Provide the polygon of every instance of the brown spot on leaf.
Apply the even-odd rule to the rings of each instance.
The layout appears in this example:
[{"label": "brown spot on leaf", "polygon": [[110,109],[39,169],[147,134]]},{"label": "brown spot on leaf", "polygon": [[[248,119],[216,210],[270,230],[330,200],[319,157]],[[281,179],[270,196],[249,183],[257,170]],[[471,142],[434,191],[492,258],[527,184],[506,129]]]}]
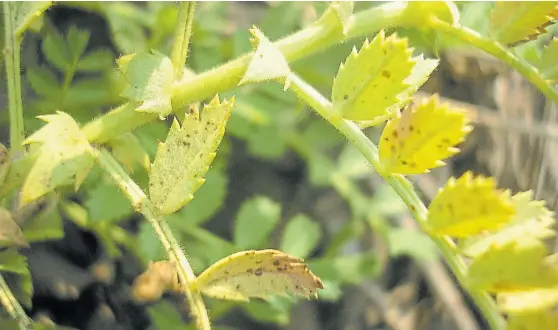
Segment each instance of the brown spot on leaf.
[{"label": "brown spot on leaf", "polygon": [[261,276],[263,274],[263,270],[262,268],[258,268],[257,270],[256,268],[255,275],[257,276]]},{"label": "brown spot on leaf", "polygon": [[388,79],[391,77],[391,73],[389,71],[385,70],[383,71],[382,72],[382,76]]}]

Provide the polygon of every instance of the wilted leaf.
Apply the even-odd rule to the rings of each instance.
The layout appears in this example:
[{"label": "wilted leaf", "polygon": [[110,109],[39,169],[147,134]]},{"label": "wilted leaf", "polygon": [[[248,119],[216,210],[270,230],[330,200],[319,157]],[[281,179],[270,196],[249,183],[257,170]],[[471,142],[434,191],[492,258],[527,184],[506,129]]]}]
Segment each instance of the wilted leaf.
[{"label": "wilted leaf", "polygon": [[496,293],[500,292],[513,292],[543,288],[555,287],[558,283],[558,267],[552,259],[547,257],[549,251],[543,242],[539,240],[526,237],[519,241],[509,242],[499,245],[494,244],[483,254],[475,258],[470,265],[467,277],[470,285],[476,288]]},{"label": "wilted leaf", "polygon": [[554,18],[558,17],[558,8],[556,2],[536,2],[530,1],[508,2],[498,1],[490,14],[490,22],[491,36],[495,39],[505,44],[511,44],[528,39],[531,39],[544,32],[550,21]]},{"label": "wilted leaf", "polygon": [[[287,77],[290,72],[290,69],[288,63],[279,49],[274,46],[255,25],[250,31],[252,35],[252,41],[256,49],[246,70],[239,84],[240,85],[271,80],[281,78]],[[288,82],[284,83],[287,87]]]},{"label": "wilted leaf", "polygon": [[285,296],[289,294],[306,297],[317,297],[317,289],[323,288],[322,281],[311,272],[301,259],[288,255],[276,250],[252,250],[239,252],[222,259],[211,266],[201,274],[197,278],[193,285],[206,295],[221,299],[247,301],[251,298],[269,299],[272,295],[280,295]]},{"label": "wilted leaf", "polygon": [[[26,257],[17,253],[14,249],[9,249],[0,252],[0,272],[5,272],[6,281],[7,281],[9,286],[17,300],[27,307],[31,307],[31,299],[33,292],[31,277],[28,269]],[[7,275],[12,275],[9,278]]]},{"label": "wilted leaf", "polygon": [[23,204],[33,201],[59,186],[75,180],[75,189],[77,190],[92,168],[94,161],[90,151],[90,146],[85,136],[71,116],[61,111],[54,115],[47,115],[38,117],[46,122],[45,126],[26,139],[25,144],[40,143],[39,155],[23,185],[21,196]]},{"label": "wilted leaf", "polygon": [[350,17],[352,16],[354,8],[354,1],[331,1],[330,4],[331,8],[334,10],[336,15],[343,30],[343,34],[346,34],[347,30],[347,25]]},{"label": "wilted leaf", "polygon": [[494,179],[481,177],[473,178],[471,172],[467,172],[458,179],[450,178],[444,188],[439,191],[432,201],[428,208],[428,223],[431,230],[437,235],[448,235],[456,237],[465,237],[475,235],[487,230],[496,230],[510,222],[513,218],[515,211],[508,194],[495,189]]},{"label": "wilted leaf", "polygon": [[161,214],[170,214],[181,208],[192,199],[194,194],[204,182],[203,178],[216,155],[216,151],[223,137],[226,124],[230,116],[234,100],[220,102],[217,96],[210,103],[205,106],[201,114],[194,112],[185,116],[182,127],[175,118],[165,142],[160,144],[150,173],[149,182],[150,199]]},{"label": "wilted leaf", "polygon": [[149,306],[148,311],[150,317],[153,322],[156,329],[175,330],[183,330],[185,329],[183,317],[173,304],[164,300],[160,300],[156,305]]},{"label": "wilted leaf", "polygon": [[341,65],[333,83],[332,92],[332,100],[334,109],[348,119],[361,121],[374,119],[381,116],[388,115],[388,109],[403,100],[398,96],[410,86],[404,80],[410,76],[416,61],[411,58],[412,49],[408,47],[406,39],[399,39],[394,34],[386,39],[382,29],[370,43],[366,39],[359,53],[354,47],[346,62]]},{"label": "wilted leaf", "polygon": [[472,128],[468,124],[468,120],[464,112],[451,109],[446,105],[439,104],[438,98],[434,96],[420,104],[415,108],[405,109],[401,115],[399,114],[389,121],[383,130],[379,145],[379,155],[385,171],[390,173],[411,174],[427,173],[431,169],[444,165],[443,160],[455,154],[460,150],[454,147],[463,141]]},{"label": "wilted leaf", "polygon": [[13,218],[10,212],[4,208],[0,207],[0,241],[8,243],[8,245],[14,245],[22,247],[30,246],[29,245],[22,231],[18,225]]},{"label": "wilted leaf", "polygon": [[240,208],[236,218],[233,237],[236,245],[241,248],[245,249],[256,248],[260,248],[271,232],[279,222],[281,214],[281,206],[268,198],[261,196],[257,196],[244,202]]},{"label": "wilted leaf", "polygon": [[302,258],[306,258],[314,248],[319,241],[321,234],[321,232],[319,224],[313,221],[304,214],[298,214],[289,220],[284,230],[281,241],[280,248],[282,252]]},{"label": "wilted leaf", "polygon": [[172,110],[171,100],[172,92],[172,87],[174,80],[174,70],[171,59],[157,52],[151,53],[139,53],[124,56],[117,60],[120,69],[129,84],[128,88],[123,92],[123,96],[142,103],[136,110],[142,112],[157,113],[162,118],[168,116]]},{"label": "wilted leaf", "polygon": [[176,271],[176,267],[170,262],[165,260],[163,261],[150,262],[146,271],[139,275],[133,282],[131,295],[135,301],[141,303],[159,300],[166,291],[173,290],[177,290],[181,287],[178,281],[178,275]]}]

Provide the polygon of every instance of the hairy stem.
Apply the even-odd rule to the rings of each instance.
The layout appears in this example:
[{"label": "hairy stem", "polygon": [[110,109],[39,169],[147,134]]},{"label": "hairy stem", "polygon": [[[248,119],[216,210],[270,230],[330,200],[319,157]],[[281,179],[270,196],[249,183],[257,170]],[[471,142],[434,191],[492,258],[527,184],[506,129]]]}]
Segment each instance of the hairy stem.
[{"label": "hairy stem", "polygon": [[177,25],[176,25],[171,55],[171,59],[175,70],[175,75],[176,79],[181,79],[183,75],[188,53],[190,39],[192,34],[192,28],[194,19],[194,15],[196,3],[195,1],[187,1],[185,2],[180,2]]},{"label": "hairy stem", "polygon": [[544,95],[558,104],[558,89],[555,88],[538,73],[537,69],[524,60],[516,56],[508,49],[499,43],[488,38],[485,38],[475,31],[463,26],[452,25],[433,16],[431,16],[426,23],[428,27],[439,32],[447,34],[479,49],[499,59],[521,74],[530,82],[541,91]]},{"label": "hairy stem", "polygon": [[466,286],[466,266],[462,258],[455,254],[455,243],[448,237],[444,236],[430,235],[427,226],[427,209],[413,188],[412,184],[404,176],[387,173],[379,160],[377,147],[360,129],[354,122],[342,118],[340,114],[334,111],[332,104],[311,86],[293,74],[291,78],[291,87],[298,97],[305,102],[347,138],[361,153],[402,199],[421,228],[435,243],[459,282],[467,291],[481,311],[493,330],[504,329],[504,321],[498,312],[491,296],[484,291],[477,290]]},{"label": "hairy stem", "polygon": [[16,320],[19,324],[20,329],[25,330],[31,329],[32,322],[25,312],[22,307],[12,293],[4,278],[0,274],[0,301],[12,318]]},{"label": "hairy stem", "polygon": [[153,205],[143,191],[123,169],[113,156],[105,149],[95,151],[96,160],[101,168],[105,171],[125,194],[129,199],[135,210],[141,213],[152,225],[171,261],[176,265],[179,278],[193,315],[196,321],[197,330],[211,330],[209,318],[201,293],[195,288],[191,288],[189,284],[194,281],[196,277],[187,259],[169,227],[163,217],[157,216]]},{"label": "hairy stem", "polygon": [[23,151],[23,142],[25,138],[24,128],[22,100],[21,96],[20,55],[20,44],[21,38],[15,34],[15,3],[8,1],[3,3],[4,17],[5,47],[4,51],[5,57],[6,74],[8,89],[9,117],[10,119],[10,146],[12,151]]}]

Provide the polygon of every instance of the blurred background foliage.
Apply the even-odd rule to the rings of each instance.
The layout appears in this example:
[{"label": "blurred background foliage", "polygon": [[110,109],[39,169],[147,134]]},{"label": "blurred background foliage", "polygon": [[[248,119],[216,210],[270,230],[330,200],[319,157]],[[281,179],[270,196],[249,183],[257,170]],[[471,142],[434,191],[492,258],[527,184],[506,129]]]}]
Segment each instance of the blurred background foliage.
[{"label": "blurred background foliage", "polygon": [[[216,329],[384,329],[393,327],[380,300],[406,283],[413,283],[416,295],[412,300],[414,305],[436,306],[434,294],[412,264],[439,263],[436,249],[425,235],[408,224],[409,217],[399,197],[380,181],[366,161],[336,131],[281,86],[272,83],[239,88],[221,96],[236,96],[237,101],[223,144],[202,188],[185,208],[167,218],[197,273],[228,254],[245,249],[275,248],[306,259],[312,271],[322,278],[326,286],[318,301],[304,302],[287,299],[236,303],[206,299]],[[35,319],[47,318],[59,324],[82,329],[185,329],[189,309],[181,297],[170,294],[155,304],[139,306],[129,300],[129,286],[149,261],[166,257],[149,224],[136,215],[121,191],[96,167],[76,194],[70,187],[43,200],[22,227],[33,248],[27,251],[34,288],[32,314]],[[176,2],[63,2],[55,4],[25,37],[22,51],[25,125],[28,135],[42,125],[34,116],[61,110],[69,113],[82,125],[123,102],[124,81],[116,69],[115,59],[121,55],[153,49],[169,55],[177,12]],[[203,72],[251,50],[248,28],[256,24],[271,41],[282,38],[314,22],[327,7],[327,2],[200,2],[197,9],[188,66],[195,72]],[[109,143],[113,153],[140,184],[146,188],[149,162],[153,160],[158,140],[164,140],[172,118],[152,122]],[[292,69],[326,96],[340,64],[353,48],[361,45],[364,39],[351,40],[293,64]],[[395,32],[409,39],[416,52],[432,56],[461,46],[421,30],[400,29]],[[486,31],[491,3],[459,2],[462,23],[482,33]],[[542,38],[518,49],[534,59]],[[8,116],[5,110],[1,118],[3,143],[8,137]],[[452,327],[452,320],[435,323],[429,318],[420,329],[436,329],[436,323]],[[382,2],[356,2],[355,12]],[[376,141],[381,131],[370,128],[367,133]],[[436,92],[435,82],[425,87]]]}]

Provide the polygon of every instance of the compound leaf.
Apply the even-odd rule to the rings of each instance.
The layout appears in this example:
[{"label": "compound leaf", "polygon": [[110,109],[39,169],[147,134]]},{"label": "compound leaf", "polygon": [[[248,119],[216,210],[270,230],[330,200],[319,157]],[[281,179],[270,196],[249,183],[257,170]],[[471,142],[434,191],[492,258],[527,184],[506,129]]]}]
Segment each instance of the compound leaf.
[{"label": "compound leaf", "polygon": [[71,26],[66,34],[66,42],[70,56],[72,60],[71,65],[76,65],[83,54],[84,53],[90,38],[90,33],[87,31],[81,30],[74,26]]},{"label": "compound leaf", "polygon": [[88,53],[81,58],[77,66],[77,71],[90,72],[95,72],[105,70],[112,68],[113,62],[113,56],[112,52],[106,49],[97,49]]},{"label": "compound leaf", "polygon": [[47,115],[37,117],[47,123],[45,126],[26,139],[25,144],[40,143],[37,160],[30,171],[23,185],[21,195],[23,204],[33,201],[59,186],[75,180],[75,189],[77,190],[92,168],[94,160],[90,152],[91,148],[85,136],[71,116],[61,111],[54,115]]},{"label": "compound leaf", "polygon": [[302,258],[307,257],[312,251],[319,241],[321,235],[320,226],[305,215],[303,214],[299,214],[290,219],[285,228],[282,237],[280,247],[283,252]]},{"label": "compound leaf", "polygon": [[234,98],[229,101],[220,102],[217,95],[210,103],[205,105],[201,116],[197,110],[185,115],[182,127],[175,118],[164,144],[160,143],[150,172],[149,183],[150,199],[161,214],[166,215],[174,212],[193,199],[193,195],[205,181],[204,176],[216,155],[216,151],[224,135],[226,125],[231,113],[234,102]]},{"label": "compound leaf", "polygon": [[442,161],[460,151],[454,146],[462,142],[471,129],[468,125],[468,120],[464,112],[452,109],[445,105],[440,105],[437,96],[433,96],[415,107],[404,110],[402,114],[398,114],[388,122],[382,133],[379,144],[379,156],[385,170],[390,173],[411,174],[425,173],[432,169],[446,164]]},{"label": "compound leaf", "polygon": [[493,38],[507,45],[516,43],[524,40],[531,39],[544,32],[550,21],[554,18],[558,17],[557,2],[534,2],[530,1],[510,2],[498,1],[490,14],[490,31]]},{"label": "compound leaf", "polygon": [[32,88],[37,94],[47,98],[53,99],[59,97],[61,90],[59,82],[54,73],[49,69],[45,67],[39,66],[34,67],[30,67],[26,69],[26,76]]},{"label": "compound leaf", "polygon": [[[258,28],[254,26],[250,30],[252,37],[251,41],[256,49],[246,70],[239,84],[240,85],[251,83],[266,81],[282,78],[286,78],[290,74],[290,69],[287,61],[278,48],[273,45],[263,34]],[[289,82],[284,82],[287,87]]]},{"label": "compound leaf", "polygon": [[71,56],[67,48],[66,43],[62,34],[55,30],[52,30],[44,39],[41,44],[43,53],[50,64],[51,64],[62,72],[66,72],[69,68],[71,64]]},{"label": "compound leaf", "polygon": [[151,53],[140,53],[123,56],[117,61],[121,71],[129,84],[122,94],[127,98],[134,101],[142,102],[136,110],[141,112],[158,113],[159,117],[163,118],[170,114],[172,110],[171,100],[172,86],[174,79],[174,70],[171,59],[157,52]]},{"label": "compound leaf", "polygon": [[288,255],[280,251],[267,249],[269,250],[255,250],[238,252],[220,260],[211,266],[198,276],[193,285],[207,295],[215,298],[231,300],[247,301],[252,298],[270,299],[273,295],[286,296],[290,294],[309,298],[317,296],[317,289],[323,289],[323,284],[319,278],[312,273],[304,263],[302,259]]},{"label": "compound leaf", "polygon": [[366,39],[359,53],[355,48],[344,63],[342,63],[333,83],[332,92],[332,100],[334,108],[347,119],[356,120],[372,120],[380,116],[388,115],[390,108],[403,100],[398,95],[405,91],[409,86],[405,79],[410,76],[416,61],[411,58],[412,49],[408,47],[406,39],[399,39],[394,34],[386,39],[382,29],[370,43]]},{"label": "compound leaf", "polygon": [[487,230],[495,230],[510,222],[515,214],[515,209],[507,193],[495,189],[494,179],[481,177],[473,178],[471,172],[467,172],[458,179],[450,178],[444,188],[439,191],[430,204],[428,210],[428,222],[431,231],[439,235],[447,235],[460,238],[475,235]]},{"label": "compound leaf", "polygon": [[264,196],[257,196],[244,202],[238,212],[235,224],[234,233],[234,241],[237,246],[244,249],[257,248],[261,246],[278,223],[281,215],[281,205]]},{"label": "compound leaf", "polygon": [[526,237],[524,239],[498,245],[494,244],[483,254],[475,258],[469,266],[469,270],[467,275],[469,283],[476,288],[494,293],[503,292],[513,292],[532,289],[553,287],[558,284],[558,267],[552,258],[547,258],[548,253],[548,249],[542,241]]},{"label": "compound leaf", "polygon": [[558,80],[558,38],[555,37],[543,50],[541,56],[539,64],[537,66],[542,76],[546,79],[554,80]]},{"label": "compound leaf", "polygon": [[347,30],[347,24],[354,11],[354,1],[331,1],[330,6],[334,11],[343,30],[343,34],[346,34]]}]

